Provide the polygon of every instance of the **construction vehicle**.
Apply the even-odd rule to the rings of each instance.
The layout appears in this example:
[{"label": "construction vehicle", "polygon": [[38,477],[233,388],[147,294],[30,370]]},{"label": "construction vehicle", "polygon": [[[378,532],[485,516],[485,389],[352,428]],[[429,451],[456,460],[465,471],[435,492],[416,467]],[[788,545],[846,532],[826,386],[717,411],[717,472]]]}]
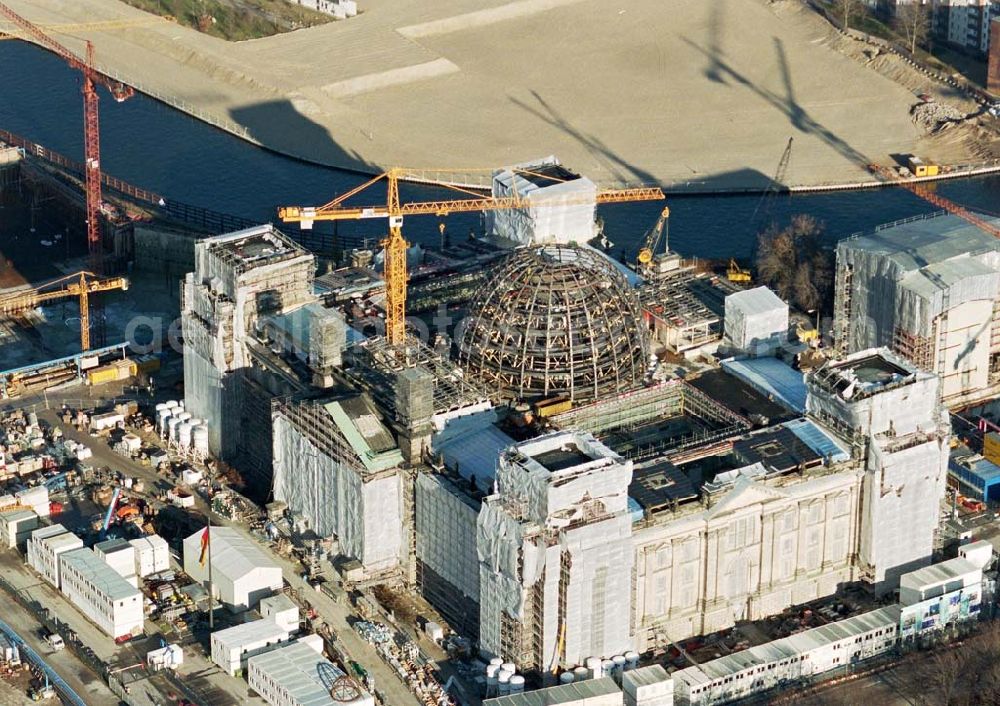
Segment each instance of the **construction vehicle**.
[{"label": "construction vehicle", "polygon": [[[637,261],[637,271],[641,274],[647,276],[656,271],[662,272],[671,269],[675,269],[680,263],[680,258],[676,256],[671,257],[669,246],[669,208],[665,206],[653,228],[646,235],[643,245],[638,254]],[[664,240],[664,247],[661,254],[657,255],[656,251],[661,239]]]},{"label": "construction vehicle", "polygon": [[730,282],[739,283],[751,283],[751,270],[742,268],[739,266],[735,259],[731,258],[727,270],[727,278]]},{"label": "construction vehicle", "polygon": [[28,691],[28,695],[31,700],[37,702],[43,701],[55,697],[56,693],[49,681],[48,675],[44,674],[39,680],[38,684],[33,684]]},{"label": "construction vehicle", "polygon": [[818,345],[819,339],[819,331],[814,327],[810,325],[799,322],[796,325],[796,334],[799,342],[811,345]]},{"label": "construction vehicle", "polygon": [[67,275],[33,287],[18,289],[0,298],[0,314],[10,315],[33,309],[44,303],[64,298],[79,297],[81,340],[81,349],[86,352],[91,347],[90,324],[90,309],[89,298],[91,294],[114,290],[127,291],[129,284],[128,279],[123,277],[100,279],[91,272],[82,271],[74,274]]},{"label": "construction vehicle", "polygon": [[134,89],[99,72],[96,66],[93,43],[87,40],[85,60],[80,58],[37,26],[16,13],[0,1],[0,18],[6,19],[22,31],[27,38],[63,58],[72,68],[81,72],[83,78],[82,89],[84,108],[84,128],[85,184],[88,252],[90,256],[92,271],[101,272],[103,264],[101,229],[99,220],[102,200],[102,187],[100,161],[99,115],[97,85],[107,87],[117,102],[123,102],[134,95]]},{"label": "construction vehicle", "polygon": [[[434,178],[439,171],[417,172],[401,168],[392,168],[323,205],[313,207],[291,206],[278,208],[279,219],[287,223],[299,223],[302,229],[311,229],[315,221],[331,221],[387,218],[389,225],[389,235],[382,243],[385,253],[386,307],[386,340],[392,347],[404,346],[406,339],[405,304],[407,284],[406,242],[402,234],[403,218],[412,215],[435,215],[442,217],[455,213],[522,208],[537,208],[547,205],[537,198],[530,200],[517,194],[501,197],[479,194],[467,188]],[[467,195],[464,199],[400,203],[399,182],[408,180],[454,190]],[[664,192],[658,187],[639,187],[596,191],[596,196],[580,196],[587,199],[595,198],[597,204],[664,199]],[[387,186],[386,203],[363,207],[345,206],[346,200],[384,180]],[[513,167],[513,172],[558,182],[564,179]],[[561,196],[551,202],[554,207],[572,203],[572,197]],[[466,170],[466,174],[484,170]]]},{"label": "construction vehicle", "polygon": [[898,185],[910,191],[921,198],[960,218],[995,237],[1000,238],[1000,228],[987,221],[971,211],[934,192],[922,184],[901,178],[895,170],[872,163],[868,168],[871,172],[885,181]]},{"label": "construction vehicle", "polygon": [[58,634],[54,633],[50,633],[44,638],[49,647],[54,651],[60,651],[65,648],[65,643],[62,637]]}]

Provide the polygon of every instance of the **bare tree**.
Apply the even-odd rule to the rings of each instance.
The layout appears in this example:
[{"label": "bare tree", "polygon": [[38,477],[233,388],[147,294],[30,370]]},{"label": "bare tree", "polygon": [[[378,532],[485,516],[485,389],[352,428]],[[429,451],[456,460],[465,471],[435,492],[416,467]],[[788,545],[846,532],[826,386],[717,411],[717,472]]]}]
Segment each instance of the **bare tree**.
[{"label": "bare tree", "polygon": [[909,46],[909,50],[911,54],[915,53],[918,44],[924,42],[928,37],[931,21],[930,15],[931,9],[930,4],[925,4],[920,0],[910,0],[906,2],[900,0],[896,5],[893,26],[905,39]]},{"label": "bare tree", "polygon": [[858,13],[864,10],[863,0],[834,0],[833,4],[833,8],[838,15],[844,30],[849,29],[851,19]]},{"label": "bare tree", "polygon": [[815,218],[801,214],[793,217],[790,224],[782,229],[773,226],[759,236],[756,263],[758,280],[770,287],[784,299],[791,302],[804,311],[815,310],[828,300],[832,281],[833,264],[831,251],[822,246],[823,226]]}]

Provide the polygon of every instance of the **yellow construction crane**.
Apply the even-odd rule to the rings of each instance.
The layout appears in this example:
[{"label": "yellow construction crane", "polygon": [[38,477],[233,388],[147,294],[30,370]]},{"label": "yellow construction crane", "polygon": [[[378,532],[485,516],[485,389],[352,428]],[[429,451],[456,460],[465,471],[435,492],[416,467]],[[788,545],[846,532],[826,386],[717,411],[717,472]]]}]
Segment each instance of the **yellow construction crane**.
[{"label": "yellow construction crane", "polygon": [[[397,346],[405,344],[405,303],[407,282],[406,243],[401,230],[404,217],[412,215],[435,215],[442,217],[455,213],[547,206],[544,198],[529,199],[516,194],[502,197],[486,196],[474,190],[428,177],[428,173],[447,173],[443,170],[414,172],[403,168],[392,168],[326,204],[316,207],[291,206],[279,208],[278,213],[283,222],[298,222],[302,228],[310,229],[315,221],[358,220],[372,218],[386,218],[389,222],[389,235],[382,243],[385,251],[386,307],[386,339],[390,345]],[[399,181],[408,179],[461,192],[472,198],[401,203],[399,197]],[[665,199],[664,193],[658,186],[601,190],[596,191],[596,203],[615,203]],[[345,200],[384,180],[388,186],[386,204],[363,207],[345,206]],[[560,178],[513,167],[512,172],[556,182],[566,181]],[[551,206],[560,206],[577,201],[576,197],[559,196],[553,198]],[[463,170],[463,173],[491,173],[487,170]],[[578,200],[582,203],[594,197],[582,194]]]},{"label": "yellow construction crane", "polygon": [[[171,20],[173,19],[168,17],[150,17],[146,18],[98,21],[79,23],[45,24],[36,25],[47,33],[59,33],[66,34],[75,32],[98,31],[111,31],[148,26]],[[0,40],[23,38],[18,27],[10,23],[0,20]]]},{"label": "yellow construction crane", "polygon": [[[654,227],[648,232],[643,246],[638,253],[638,261],[640,270],[647,267],[653,262],[656,249],[667,230],[668,220],[670,212],[669,207],[664,208]],[[669,251],[669,238],[665,242],[664,252]]]},{"label": "yellow construction crane", "polygon": [[91,272],[81,271],[32,287],[18,290],[0,298],[0,314],[8,316],[32,309],[46,302],[65,298],[78,297],[79,301],[82,352],[90,349],[89,300],[90,294],[113,290],[128,290],[129,282],[125,277],[99,278]]}]

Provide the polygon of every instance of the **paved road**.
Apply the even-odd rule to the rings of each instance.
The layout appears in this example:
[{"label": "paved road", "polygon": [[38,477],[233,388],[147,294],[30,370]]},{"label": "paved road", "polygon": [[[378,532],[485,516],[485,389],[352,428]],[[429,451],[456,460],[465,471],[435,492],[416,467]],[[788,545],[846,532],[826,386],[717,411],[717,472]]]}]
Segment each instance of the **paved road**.
[{"label": "paved road", "polygon": [[[38,635],[40,625],[34,615],[9,598],[1,597],[3,618],[25,641],[34,650],[56,671],[79,696],[94,706],[117,703],[118,700],[99,676],[95,674],[74,656],[70,650],[66,649],[52,653]],[[10,556],[11,552],[4,552],[4,573],[8,580],[12,578]],[[15,560],[20,562],[14,554]]]}]

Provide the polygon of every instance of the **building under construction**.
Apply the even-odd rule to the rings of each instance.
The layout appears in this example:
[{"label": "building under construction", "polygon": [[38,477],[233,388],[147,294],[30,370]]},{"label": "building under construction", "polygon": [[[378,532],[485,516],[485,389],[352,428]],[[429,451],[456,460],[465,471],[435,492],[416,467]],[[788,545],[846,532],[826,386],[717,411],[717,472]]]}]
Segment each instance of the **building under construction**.
[{"label": "building under construction", "polygon": [[950,408],[993,397],[1000,388],[1000,261],[1000,240],[960,217],[941,212],[886,225],[869,234],[860,235],[841,241],[837,249],[834,334],[836,346],[843,355],[874,346],[887,346],[925,370],[936,373],[941,379],[941,395]]},{"label": "building under construction", "polygon": [[647,369],[649,347],[638,300],[620,272],[601,254],[586,246],[546,245],[516,249],[493,269],[480,298],[473,303],[460,340],[460,362],[463,368],[481,381],[495,400],[512,400],[564,396],[575,402],[591,401],[632,389],[643,383]]}]

